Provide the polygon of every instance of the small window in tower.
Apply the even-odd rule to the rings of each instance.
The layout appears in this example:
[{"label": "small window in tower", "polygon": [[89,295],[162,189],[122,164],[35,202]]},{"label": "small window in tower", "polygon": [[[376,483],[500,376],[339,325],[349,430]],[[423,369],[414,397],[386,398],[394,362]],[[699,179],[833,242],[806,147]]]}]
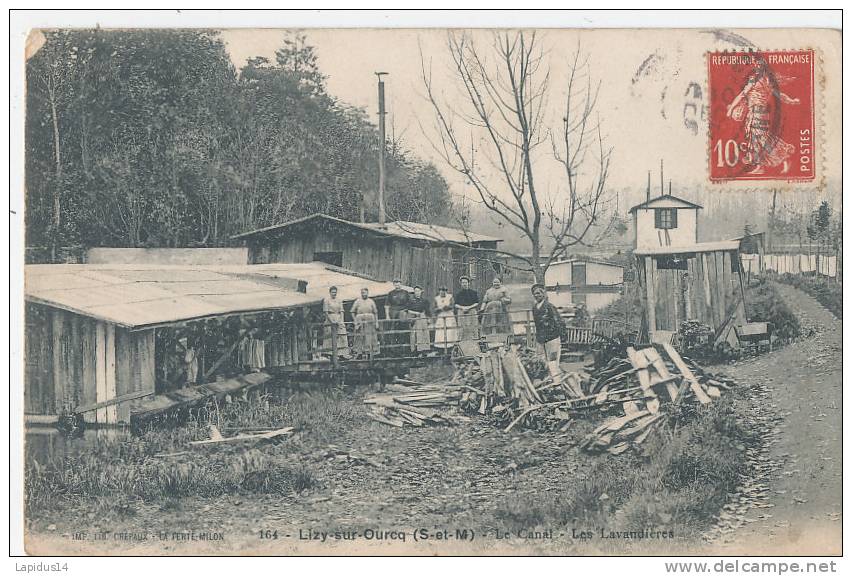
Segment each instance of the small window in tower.
[{"label": "small window in tower", "polygon": [[657,208],[655,211],[655,228],[660,229],[672,229],[677,228],[677,210],[673,208]]}]

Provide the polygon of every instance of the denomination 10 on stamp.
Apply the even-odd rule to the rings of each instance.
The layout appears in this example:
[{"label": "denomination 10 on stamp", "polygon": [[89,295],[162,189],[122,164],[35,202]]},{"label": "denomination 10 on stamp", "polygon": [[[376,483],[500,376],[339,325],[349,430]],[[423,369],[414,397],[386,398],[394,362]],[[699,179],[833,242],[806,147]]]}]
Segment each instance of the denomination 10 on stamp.
[{"label": "denomination 10 on stamp", "polygon": [[814,180],[816,168],[814,112],[814,50],[792,50],[788,51],[717,52],[707,54],[710,101],[709,130],[709,173],[711,181],[762,180],[805,181]]}]

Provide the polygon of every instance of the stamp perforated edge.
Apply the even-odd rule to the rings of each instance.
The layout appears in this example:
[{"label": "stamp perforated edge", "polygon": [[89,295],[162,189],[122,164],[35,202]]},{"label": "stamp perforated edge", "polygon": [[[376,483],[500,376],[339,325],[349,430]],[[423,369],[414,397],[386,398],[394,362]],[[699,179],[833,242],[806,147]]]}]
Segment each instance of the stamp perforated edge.
[{"label": "stamp perforated edge", "polygon": [[[825,98],[823,92],[818,89],[819,79],[824,76],[824,56],[822,50],[812,45],[794,48],[746,48],[711,50],[704,50],[704,71],[703,84],[704,92],[707,96],[706,142],[704,164],[705,184],[712,184],[715,191],[747,191],[751,190],[762,191],[773,189],[802,191],[813,190],[821,193],[826,191],[827,187],[825,148],[827,144],[825,132]],[[710,102],[710,76],[709,59],[710,55],[719,53],[744,54],[766,52],[798,52],[808,50],[813,53],[812,74],[812,116],[814,136],[815,177],[810,180],[787,180],[777,179],[755,180],[726,180],[710,179],[710,167],[712,146]]]}]

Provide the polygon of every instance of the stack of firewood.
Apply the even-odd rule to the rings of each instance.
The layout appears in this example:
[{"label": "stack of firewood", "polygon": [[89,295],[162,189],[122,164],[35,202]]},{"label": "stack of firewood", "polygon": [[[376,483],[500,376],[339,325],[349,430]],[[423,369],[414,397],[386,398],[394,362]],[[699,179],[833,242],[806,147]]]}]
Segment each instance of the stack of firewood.
[{"label": "stack of firewood", "polygon": [[542,358],[532,350],[512,347],[494,349],[480,356],[475,362],[458,365],[453,383],[463,388],[459,405],[467,412],[490,416],[497,424],[510,430],[525,420],[528,427],[539,429],[556,429],[564,426],[566,418],[552,410],[538,414],[533,413],[559,402],[582,397],[587,376],[583,373],[565,373],[554,379],[548,375],[546,365]]}]

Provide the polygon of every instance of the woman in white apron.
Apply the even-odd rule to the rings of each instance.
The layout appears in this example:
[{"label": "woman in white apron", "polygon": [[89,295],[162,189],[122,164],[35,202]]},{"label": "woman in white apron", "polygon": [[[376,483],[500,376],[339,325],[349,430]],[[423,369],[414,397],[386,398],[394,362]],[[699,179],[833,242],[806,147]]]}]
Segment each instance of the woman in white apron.
[{"label": "woman in white apron", "polygon": [[350,309],[355,321],[355,340],[354,344],[355,352],[360,355],[371,356],[378,354],[380,350],[378,338],[378,310],[375,301],[369,297],[369,292],[367,288],[361,288],[361,298],[355,301]]},{"label": "woman in white apron", "polygon": [[344,312],[342,300],[337,299],[338,290],[336,286],[329,287],[329,296],[323,299],[323,309],[328,325],[324,329],[324,343],[325,353],[330,354],[334,351],[335,345],[337,355],[342,358],[349,358],[349,353],[348,336],[344,319]]}]

